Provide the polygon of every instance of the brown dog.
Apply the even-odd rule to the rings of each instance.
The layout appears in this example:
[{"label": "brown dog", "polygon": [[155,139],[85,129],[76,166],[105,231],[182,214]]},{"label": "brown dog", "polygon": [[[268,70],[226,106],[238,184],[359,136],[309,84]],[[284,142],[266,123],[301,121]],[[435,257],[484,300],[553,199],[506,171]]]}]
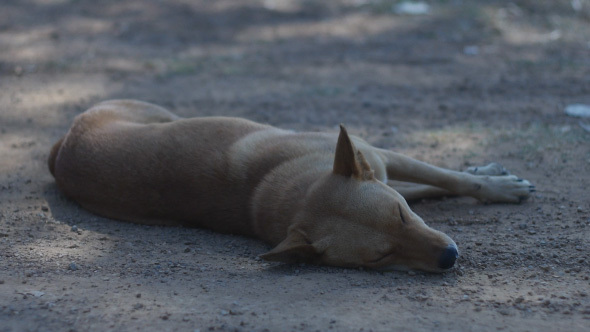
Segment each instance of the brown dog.
[{"label": "brown dog", "polygon": [[[489,202],[521,202],[535,189],[528,181],[509,175],[497,164],[471,170],[472,174],[442,169],[393,152],[373,147],[359,138],[348,135],[343,126],[339,135],[328,133],[296,133],[241,119],[218,117],[183,119],[155,105],[131,100],[115,100],[100,103],[77,117],[69,131],[52,149],[48,163],[59,187],[66,195],[94,213],[111,218],[152,225],[182,225],[208,228],[216,231],[257,237],[276,247],[261,257],[268,260],[289,262],[300,261],[348,267],[360,266],[379,269],[410,268],[439,272],[452,268],[458,255],[456,244],[446,235],[430,228],[408,206],[406,199],[447,195],[467,195]],[[388,179],[421,184],[400,187],[397,191],[386,185]]]}]

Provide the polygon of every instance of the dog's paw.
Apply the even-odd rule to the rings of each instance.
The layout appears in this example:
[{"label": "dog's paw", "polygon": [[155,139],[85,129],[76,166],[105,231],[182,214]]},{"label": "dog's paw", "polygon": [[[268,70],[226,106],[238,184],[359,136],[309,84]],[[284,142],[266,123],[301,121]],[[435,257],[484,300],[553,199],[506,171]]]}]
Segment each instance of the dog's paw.
[{"label": "dog's paw", "polygon": [[520,203],[528,199],[533,192],[535,192],[535,186],[528,181],[513,175],[506,175],[502,176],[484,176],[478,177],[477,192],[476,197],[480,200],[487,203]]},{"label": "dog's paw", "polygon": [[495,162],[489,164],[485,166],[470,167],[464,172],[474,175],[500,176],[508,175],[511,173],[500,164]]}]

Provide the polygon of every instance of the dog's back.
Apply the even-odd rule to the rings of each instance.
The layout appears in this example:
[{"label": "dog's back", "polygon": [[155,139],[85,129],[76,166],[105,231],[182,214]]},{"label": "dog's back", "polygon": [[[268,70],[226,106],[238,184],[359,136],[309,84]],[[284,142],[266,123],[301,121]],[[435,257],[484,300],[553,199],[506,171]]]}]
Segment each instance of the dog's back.
[{"label": "dog's back", "polygon": [[[181,224],[211,228],[217,231],[249,234],[252,228],[249,224],[248,201],[251,189],[245,181],[256,181],[252,170],[244,171],[232,159],[229,152],[238,141],[257,132],[264,132],[268,135],[281,135],[282,131],[242,119],[222,118],[175,119],[169,122],[143,123],[123,118],[109,111],[109,106],[100,104],[77,117],[67,135],[54,146],[49,158],[49,166],[60,189],[67,195],[89,210],[103,216],[148,224]],[[229,178],[233,174],[239,175],[243,172],[244,181]],[[118,112],[126,104],[116,104]],[[243,161],[247,167],[245,156]]]},{"label": "dog's back", "polygon": [[[337,135],[322,133],[297,133],[237,118],[215,117],[183,119],[150,104],[133,101],[110,101],[95,106],[76,118],[68,133],[53,146],[48,159],[49,167],[59,188],[68,196],[92,212],[110,218],[155,225],[181,225],[210,228],[216,231],[256,236],[256,225],[251,224],[256,210],[251,207],[257,190],[271,174],[280,164],[282,181],[276,181],[272,186],[288,186],[293,177],[302,172],[330,173],[333,161],[333,152]],[[284,187],[271,190],[282,191]]]}]

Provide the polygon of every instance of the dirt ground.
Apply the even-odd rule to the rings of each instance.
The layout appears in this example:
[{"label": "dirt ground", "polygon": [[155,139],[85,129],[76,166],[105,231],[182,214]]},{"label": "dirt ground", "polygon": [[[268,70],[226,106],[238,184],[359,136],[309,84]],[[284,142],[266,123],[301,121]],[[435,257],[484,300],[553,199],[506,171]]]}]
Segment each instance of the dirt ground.
[{"label": "dirt ground", "polygon": [[[428,15],[400,15],[391,10],[396,1],[207,0],[2,0],[0,7],[0,331],[564,331],[590,331],[590,193],[590,134],[579,125],[581,120],[564,115],[565,105],[590,102],[590,0],[431,1]],[[135,98],[160,104],[183,116],[234,115],[290,129],[335,131],[339,122],[377,146],[393,149],[429,162],[454,169],[496,161],[535,184],[539,191],[521,205],[483,205],[468,197],[414,202],[411,207],[431,226],[452,236],[462,252],[455,269],[445,274],[391,273],[301,265],[268,264],[257,257],[270,248],[258,240],[197,229],[149,227],[103,219],[85,211],[59,193],[45,163],[51,145],[66,132],[73,118],[94,103],[111,98]]]}]

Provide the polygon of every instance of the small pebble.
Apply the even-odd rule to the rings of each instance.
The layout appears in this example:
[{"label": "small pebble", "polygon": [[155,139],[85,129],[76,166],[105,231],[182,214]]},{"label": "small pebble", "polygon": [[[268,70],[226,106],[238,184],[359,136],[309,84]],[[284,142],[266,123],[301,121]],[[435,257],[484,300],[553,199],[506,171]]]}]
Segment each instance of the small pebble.
[{"label": "small pebble", "polygon": [[29,293],[29,294],[34,296],[35,297],[40,297],[44,295],[46,293],[39,291],[32,291],[30,292]]},{"label": "small pebble", "polygon": [[479,47],[475,45],[471,45],[469,46],[465,46],[463,50],[463,53],[466,55],[474,56],[479,54]]},{"label": "small pebble", "polygon": [[78,270],[78,268],[75,262],[71,262],[68,267],[69,270],[74,271]]},{"label": "small pebble", "polygon": [[75,225],[74,224],[71,228],[71,231],[74,232],[78,232],[78,227]]}]

